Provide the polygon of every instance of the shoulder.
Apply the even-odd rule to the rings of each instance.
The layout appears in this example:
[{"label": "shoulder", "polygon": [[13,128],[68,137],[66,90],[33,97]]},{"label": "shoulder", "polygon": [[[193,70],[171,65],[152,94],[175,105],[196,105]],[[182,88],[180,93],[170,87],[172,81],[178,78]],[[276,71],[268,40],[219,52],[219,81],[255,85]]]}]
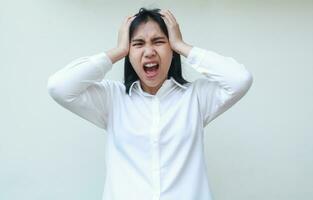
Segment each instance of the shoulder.
[{"label": "shoulder", "polygon": [[217,82],[213,80],[209,80],[208,78],[199,78],[197,79],[192,82],[191,83],[191,87],[194,89],[209,88],[216,87],[218,83]]},{"label": "shoulder", "polygon": [[125,88],[126,90],[124,83],[122,81],[114,80],[104,79],[98,84],[102,84],[101,85],[105,90],[109,90],[111,94],[117,94],[117,93],[121,94],[125,93]]}]

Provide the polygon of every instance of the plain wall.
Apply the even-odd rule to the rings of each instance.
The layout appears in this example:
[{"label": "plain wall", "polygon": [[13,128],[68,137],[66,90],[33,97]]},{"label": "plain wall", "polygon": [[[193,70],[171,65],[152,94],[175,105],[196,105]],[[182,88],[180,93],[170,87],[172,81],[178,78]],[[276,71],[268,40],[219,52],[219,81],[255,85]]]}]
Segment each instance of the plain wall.
[{"label": "plain wall", "polygon": [[[162,1],[81,0],[0,0],[0,98],[0,200],[101,200],[105,174],[105,148],[106,132],[59,106],[48,94],[46,86],[48,77],[74,59],[108,50],[116,45],[118,29],[126,16],[137,12],[141,6],[158,7],[171,10],[179,23],[184,40],[189,44],[217,52],[225,56],[229,56],[244,64],[254,77],[254,83],[245,97],[231,108],[207,126],[205,135],[206,155],[210,183],[214,200],[313,200],[313,125],[312,121],[313,107],[313,1],[256,1],[207,0],[185,1],[178,0]],[[122,81],[123,69],[123,61],[118,61],[105,78]],[[188,66],[183,65],[184,75],[190,82],[200,76]]]}]

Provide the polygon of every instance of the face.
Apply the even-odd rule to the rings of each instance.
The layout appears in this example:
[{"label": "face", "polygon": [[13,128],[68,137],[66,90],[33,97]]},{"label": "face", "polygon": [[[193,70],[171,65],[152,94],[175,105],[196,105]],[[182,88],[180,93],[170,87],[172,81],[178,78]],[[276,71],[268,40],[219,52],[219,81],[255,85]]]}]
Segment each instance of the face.
[{"label": "face", "polygon": [[130,41],[129,60],[138,76],[143,90],[151,94],[155,94],[162,85],[167,78],[168,73],[170,65],[172,60],[173,52],[171,48],[167,37],[162,31],[157,23],[151,20],[146,22],[148,23],[143,23],[138,26],[134,32]]}]

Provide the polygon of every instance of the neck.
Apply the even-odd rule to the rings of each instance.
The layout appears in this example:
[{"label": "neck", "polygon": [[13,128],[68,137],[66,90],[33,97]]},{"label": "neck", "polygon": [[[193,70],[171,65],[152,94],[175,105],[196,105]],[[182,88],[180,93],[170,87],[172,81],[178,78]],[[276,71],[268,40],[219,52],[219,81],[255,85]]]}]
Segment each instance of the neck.
[{"label": "neck", "polygon": [[164,80],[158,85],[154,87],[150,87],[146,85],[141,81],[140,82],[141,86],[143,90],[144,91],[152,95],[155,95],[157,92],[161,87],[165,81],[166,79]]},{"label": "neck", "polygon": [[161,85],[154,87],[150,87],[143,84],[141,84],[141,86],[143,90],[144,91],[152,95],[155,95],[159,89],[160,89]]}]

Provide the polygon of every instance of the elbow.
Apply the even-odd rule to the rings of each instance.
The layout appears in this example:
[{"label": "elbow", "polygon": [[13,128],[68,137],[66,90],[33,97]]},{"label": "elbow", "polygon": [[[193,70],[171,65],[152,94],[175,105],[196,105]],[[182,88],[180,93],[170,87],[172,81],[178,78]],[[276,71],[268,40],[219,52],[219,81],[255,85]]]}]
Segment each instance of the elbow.
[{"label": "elbow", "polygon": [[237,87],[238,85],[237,91],[239,92],[237,92],[239,96],[241,96],[245,95],[250,88],[254,80],[252,73],[245,69],[238,78],[239,78],[238,81]]},{"label": "elbow", "polygon": [[53,76],[51,76],[48,78],[47,85],[47,90],[49,95],[53,98],[56,98],[54,97],[58,96],[58,88],[56,83],[53,78]]},{"label": "elbow", "polygon": [[78,96],[79,95],[73,95],[74,92],[73,91],[69,86],[67,81],[62,77],[57,74],[54,74],[48,78],[46,87],[47,87],[48,94],[58,103],[64,105],[68,104],[74,101]]},{"label": "elbow", "polygon": [[250,88],[253,82],[253,77],[252,73],[246,70],[244,74],[242,80],[243,78],[243,83],[247,88],[248,89]]},{"label": "elbow", "polygon": [[65,98],[63,94],[62,93],[62,88],[61,86],[62,84],[58,82],[56,78],[55,79],[54,75],[53,75],[48,78],[47,85],[46,85],[48,93],[55,101],[59,102],[64,100]]}]

